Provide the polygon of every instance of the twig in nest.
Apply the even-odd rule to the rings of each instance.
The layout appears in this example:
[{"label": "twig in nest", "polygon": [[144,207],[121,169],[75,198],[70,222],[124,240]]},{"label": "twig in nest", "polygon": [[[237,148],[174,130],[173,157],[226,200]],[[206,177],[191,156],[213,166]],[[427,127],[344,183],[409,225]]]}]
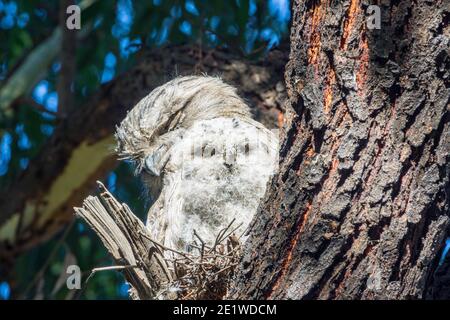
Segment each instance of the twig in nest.
[{"label": "twig in nest", "polygon": [[[193,244],[189,244],[190,247],[198,250],[198,254],[186,254],[167,248],[169,250],[178,254],[180,257],[172,258],[166,258],[167,264],[172,265],[176,276],[172,282],[167,285],[166,291],[174,290],[178,292],[178,299],[221,299],[226,293],[228,289],[228,282],[238,262],[240,256],[241,248],[239,240],[233,234],[241,225],[232,228],[234,221],[233,219],[228,226],[220,231],[215,239],[213,246],[209,247],[206,243],[195,230],[193,231],[194,237]],[[201,246],[195,244],[196,240],[200,242]]]},{"label": "twig in nest", "polygon": [[170,251],[180,255],[186,258],[187,259],[192,260],[188,255],[184,253],[179,251],[165,246],[153,239],[147,235],[141,232],[140,233],[141,235],[152,242],[154,244],[158,246],[164,251]]},{"label": "twig in nest", "polygon": [[198,235],[195,229],[193,231],[195,237],[197,237],[201,243],[201,249],[200,251],[201,259],[203,259],[203,255],[205,247],[205,243],[202,238]]},{"label": "twig in nest", "polygon": [[136,268],[139,266],[135,265],[127,265],[123,266],[115,266],[101,267],[92,269],[90,273],[85,282],[86,285],[90,279],[95,275],[95,273],[102,271],[119,270],[123,270],[132,268]]}]

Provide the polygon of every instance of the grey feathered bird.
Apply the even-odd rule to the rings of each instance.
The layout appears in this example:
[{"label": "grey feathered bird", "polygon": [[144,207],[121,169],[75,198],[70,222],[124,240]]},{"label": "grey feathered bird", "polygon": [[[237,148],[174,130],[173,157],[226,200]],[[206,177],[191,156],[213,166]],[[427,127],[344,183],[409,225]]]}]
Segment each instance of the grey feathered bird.
[{"label": "grey feathered bird", "polygon": [[237,94],[236,89],[224,83],[220,78],[205,76],[190,76],[177,78],[155,89],[130,111],[117,129],[118,152],[121,157],[136,161],[138,172],[142,175],[154,202],[149,211],[146,224],[154,238],[166,246],[180,250],[186,250],[186,245],[192,242],[194,228],[202,239],[211,244],[215,240],[217,233],[235,219],[235,225],[242,223],[238,233],[244,231],[254,216],[261,198],[265,192],[267,183],[278,163],[278,137],[252,118],[249,108]]}]

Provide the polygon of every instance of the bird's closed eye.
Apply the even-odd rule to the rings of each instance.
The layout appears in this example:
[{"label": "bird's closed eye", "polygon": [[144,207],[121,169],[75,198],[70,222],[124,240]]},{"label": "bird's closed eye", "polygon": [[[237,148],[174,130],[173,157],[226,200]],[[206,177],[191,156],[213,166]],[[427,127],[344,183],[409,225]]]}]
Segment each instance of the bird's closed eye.
[{"label": "bird's closed eye", "polygon": [[144,163],[143,169],[149,174],[153,176],[160,176],[161,172],[168,160],[168,147],[164,145],[160,145],[155,151],[150,154],[145,158]]}]

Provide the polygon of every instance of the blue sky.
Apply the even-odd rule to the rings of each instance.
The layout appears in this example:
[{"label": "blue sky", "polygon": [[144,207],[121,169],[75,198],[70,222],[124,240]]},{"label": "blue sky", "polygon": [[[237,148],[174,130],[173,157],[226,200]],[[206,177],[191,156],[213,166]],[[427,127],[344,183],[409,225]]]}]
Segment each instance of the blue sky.
[{"label": "blue sky", "polygon": [[10,293],[11,293],[9,284],[7,282],[3,281],[4,282],[0,282],[0,300],[8,300],[10,297]]},{"label": "blue sky", "polygon": [[[132,0],[118,0],[116,8],[116,20],[112,28],[111,32],[119,41],[119,50],[121,58],[126,58],[131,54],[136,51],[141,43],[141,39],[130,39],[129,35],[135,14]],[[19,13],[16,2],[8,2],[0,0],[0,12],[3,16],[0,22],[0,27],[4,28],[8,28],[12,27],[16,24],[25,27],[29,19],[28,13]],[[54,88],[52,88],[47,80],[42,80],[35,87],[32,93],[33,99],[50,111],[55,113],[58,109],[58,96]],[[287,23],[290,18],[289,0],[269,0],[268,5],[270,13],[273,16],[281,23]],[[116,73],[117,58],[111,51],[105,56],[103,69],[100,75],[100,82],[103,83],[110,81],[114,78]],[[276,32],[269,28],[264,28],[259,35],[255,31],[248,29],[247,36],[250,45],[258,36],[267,41],[269,47],[278,44],[280,39]],[[11,157],[9,149],[11,142],[11,135],[5,135],[0,141],[0,147],[3,151],[0,157],[0,175],[5,174]],[[171,11],[171,16],[164,20],[156,41],[160,44],[166,41],[174,19],[179,17],[181,13],[179,7],[174,7]],[[192,0],[185,1],[185,10],[198,16],[199,12]],[[180,26],[180,31],[187,35],[191,34],[192,30],[192,25],[187,21],[183,21]],[[29,141],[22,129],[19,143],[23,147],[29,148]],[[51,125],[46,124],[41,126],[41,130],[44,134],[49,135],[54,131]],[[221,17],[212,17],[209,22],[212,29],[216,27]],[[255,14],[256,6],[254,1],[250,1],[249,14],[251,15]],[[53,72],[57,73],[60,68],[60,62],[55,62],[52,66]],[[42,116],[48,119],[55,118],[49,113],[42,113]],[[27,162],[25,158],[22,162],[22,167],[26,167]],[[154,0],[153,4],[158,5],[162,2]],[[40,15],[36,11],[35,14]]]},{"label": "blue sky", "polygon": [[25,12],[22,13],[18,12],[18,7],[15,1],[6,1],[0,0],[0,16],[3,16],[0,20],[0,29],[10,29],[17,25],[20,28],[25,28],[28,23],[29,19],[29,14]]}]

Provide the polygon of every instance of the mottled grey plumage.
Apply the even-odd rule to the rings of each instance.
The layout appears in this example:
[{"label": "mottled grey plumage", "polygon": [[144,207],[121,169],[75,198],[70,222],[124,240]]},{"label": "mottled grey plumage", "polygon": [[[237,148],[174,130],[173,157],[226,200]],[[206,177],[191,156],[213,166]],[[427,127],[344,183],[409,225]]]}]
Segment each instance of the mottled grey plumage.
[{"label": "mottled grey plumage", "polygon": [[193,229],[207,242],[212,243],[219,231],[234,219],[243,226],[237,232],[242,232],[249,224],[265,191],[267,182],[277,166],[278,144],[277,136],[252,118],[248,107],[237,94],[235,88],[226,84],[219,78],[203,76],[190,76],[177,78],[157,88],[144,98],[130,111],[117,130],[118,152],[121,157],[135,160],[138,170],[142,175],[154,202],[149,211],[147,225],[154,237],[167,246],[184,251],[185,246],[193,240]]}]

